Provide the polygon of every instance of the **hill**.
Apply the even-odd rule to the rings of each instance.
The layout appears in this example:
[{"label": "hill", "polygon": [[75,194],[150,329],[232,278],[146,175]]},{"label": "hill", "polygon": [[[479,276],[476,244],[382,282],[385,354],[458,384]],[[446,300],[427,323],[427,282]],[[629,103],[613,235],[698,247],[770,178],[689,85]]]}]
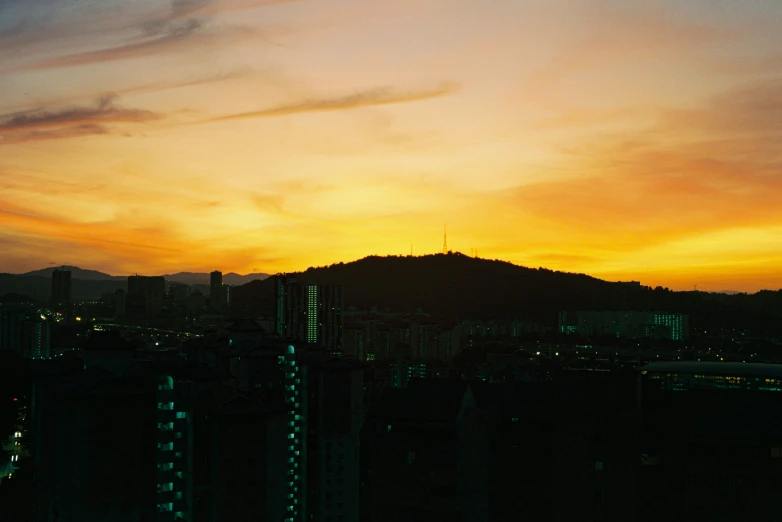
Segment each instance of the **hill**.
[{"label": "hill", "polygon": [[83,269],[73,266],[60,266],[56,267],[50,267],[25,273],[20,275],[24,276],[52,278],[52,272],[58,269],[63,269],[71,272],[71,279],[90,280],[125,280],[127,277],[119,276],[114,276],[101,272],[87,269]]},{"label": "hill", "polygon": [[[179,273],[163,275],[167,281],[174,282],[178,282],[193,285],[209,285],[210,281],[210,273],[179,272]],[[223,274],[222,280],[224,284],[233,286],[245,284],[252,281],[266,279],[270,275],[263,273],[252,273],[243,275],[231,272]]]},{"label": "hill", "polygon": [[[703,292],[675,292],[659,287],[654,289],[628,283],[607,282],[587,275],[524,267],[501,261],[475,258],[453,253],[448,255],[369,257],[354,262],[314,268],[295,274],[300,280],[317,284],[340,284],[344,286],[346,305],[364,309],[373,307],[412,312],[419,308],[438,316],[458,318],[527,318],[551,325],[556,324],[559,310],[662,310],[690,314],[692,327],[722,326],[730,324],[740,327],[766,330],[782,316],[782,305],[765,311],[732,298],[739,296],[717,296]],[[272,313],[274,309],[272,280],[253,282],[234,289],[233,300],[238,305],[249,306],[262,313]],[[782,304],[782,292],[775,292],[778,302]],[[753,295],[747,300],[754,304]]]}]

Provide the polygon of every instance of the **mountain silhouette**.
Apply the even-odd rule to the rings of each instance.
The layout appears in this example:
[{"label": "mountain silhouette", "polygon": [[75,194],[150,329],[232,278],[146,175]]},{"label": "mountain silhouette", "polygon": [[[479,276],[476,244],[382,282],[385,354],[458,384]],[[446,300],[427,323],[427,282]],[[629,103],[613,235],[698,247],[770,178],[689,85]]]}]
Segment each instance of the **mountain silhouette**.
[{"label": "mountain silhouette", "polygon": [[[193,285],[210,285],[210,273],[184,272],[164,275],[168,282],[178,282]],[[263,273],[251,273],[243,275],[232,272],[222,274],[222,280],[224,284],[233,286],[245,284],[252,281],[266,279],[270,275]]]},{"label": "mountain silhouette", "polygon": [[[662,310],[690,315],[692,327],[733,325],[744,328],[765,329],[782,318],[782,292],[768,292],[750,295],[740,294],[736,296],[711,294],[704,292],[675,292],[661,287],[653,288],[634,283],[608,282],[587,275],[524,267],[507,262],[469,257],[459,253],[413,256],[367,257],[357,261],[310,269],[292,275],[304,282],[316,284],[338,284],[344,286],[346,306],[353,306],[358,309],[385,308],[401,312],[410,312],[421,309],[436,316],[465,319],[522,318],[556,326],[558,312],[580,310]],[[235,288],[231,296],[236,306],[271,315],[274,311],[274,291],[272,279],[254,282]],[[758,310],[760,298],[767,311]]]},{"label": "mountain silhouette", "polygon": [[88,269],[84,269],[74,266],[69,266],[57,266],[49,267],[25,273],[19,275],[26,276],[37,276],[51,278],[54,271],[60,269],[70,271],[72,279],[90,280],[94,281],[101,280],[122,280],[126,279],[126,276],[114,276],[98,271]]}]

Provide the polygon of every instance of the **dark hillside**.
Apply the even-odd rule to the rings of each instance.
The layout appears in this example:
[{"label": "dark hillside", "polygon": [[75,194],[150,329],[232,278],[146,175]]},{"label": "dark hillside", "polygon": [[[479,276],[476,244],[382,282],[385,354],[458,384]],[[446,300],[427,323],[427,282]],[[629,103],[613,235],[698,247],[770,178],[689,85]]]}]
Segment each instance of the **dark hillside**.
[{"label": "dark hillside", "polygon": [[[455,253],[413,257],[369,257],[353,262],[309,269],[296,275],[303,281],[321,284],[342,284],[345,288],[346,305],[364,309],[373,307],[412,312],[419,308],[438,316],[461,318],[527,318],[549,324],[556,324],[557,312],[564,310],[663,310],[690,314],[692,327],[718,327],[728,325],[765,331],[773,328],[778,321],[772,320],[772,308],[767,311],[741,306],[739,302],[702,292],[673,292],[659,287],[655,289],[632,284],[608,282],[585,275],[522,267],[506,262],[474,258]],[[236,303],[270,314],[274,312],[272,280],[258,281],[235,288],[233,296]]]}]

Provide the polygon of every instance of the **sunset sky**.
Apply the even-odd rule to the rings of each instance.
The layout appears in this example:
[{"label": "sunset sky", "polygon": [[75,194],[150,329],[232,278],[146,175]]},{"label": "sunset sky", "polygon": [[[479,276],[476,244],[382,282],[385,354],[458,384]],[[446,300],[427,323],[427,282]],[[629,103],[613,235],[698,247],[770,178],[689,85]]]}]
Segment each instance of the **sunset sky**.
[{"label": "sunset sky", "polygon": [[782,4],[779,0],[352,0],[255,1],[251,0],[0,0],[0,271],[21,272],[65,263],[117,274],[206,270],[278,272],[353,260],[371,254],[426,253],[441,251],[444,222],[451,249],[517,263],[680,289],[747,290],[782,287]]}]

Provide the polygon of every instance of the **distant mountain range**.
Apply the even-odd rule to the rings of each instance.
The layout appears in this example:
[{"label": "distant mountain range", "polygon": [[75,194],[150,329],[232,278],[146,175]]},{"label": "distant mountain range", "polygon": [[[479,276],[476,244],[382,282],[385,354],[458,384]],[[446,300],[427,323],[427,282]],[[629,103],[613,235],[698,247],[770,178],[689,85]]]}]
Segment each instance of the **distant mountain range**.
[{"label": "distant mountain range", "polygon": [[[179,282],[192,285],[210,285],[210,273],[179,272],[175,274],[169,274],[164,276],[167,281],[175,282]],[[268,278],[270,274],[260,273],[252,273],[244,275],[232,272],[223,274],[222,280],[224,284],[233,286],[245,284],[255,280],[262,280]]]},{"label": "distant mountain range", "polygon": [[[45,300],[49,298],[51,291],[51,282],[52,272],[57,269],[63,269],[71,272],[73,297],[78,300],[97,299],[107,293],[112,293],[119,289],[127,290],[127,276],[115,276],[98,271],[71,266],[61,266],[59,267],[50,267],[21,274],[6,274],[0,273],[0,296],[7,294],[15,294],[26,295],[38,300]],[[210,273],[180,272],[180,273],[163,275],[168,282],[178,282],[192,285],[209,286]],[[268,274],[261,273],[254,273],[243,275],[231,272],[223,275],[223,283],[232,286],[245,284],[252,281],[266,279]]]}]

